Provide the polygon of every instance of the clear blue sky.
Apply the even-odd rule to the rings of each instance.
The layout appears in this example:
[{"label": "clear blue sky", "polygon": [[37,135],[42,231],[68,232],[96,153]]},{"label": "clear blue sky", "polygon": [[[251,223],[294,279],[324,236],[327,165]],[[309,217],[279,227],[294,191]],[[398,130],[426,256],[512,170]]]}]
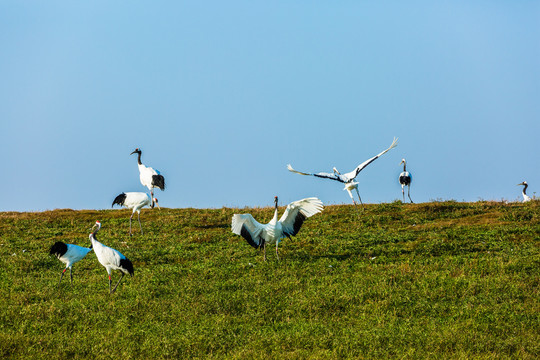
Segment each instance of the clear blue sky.
[{"label": "clear blue sky", "polygon": [[282,204],[312,195],[331,205],[351,202],[340,183],[288,173],[286,163],[305,171],[330,171],[334,165],[344,173],[387,147],[396,135],[400,145],[370,165],[359,176],[361,199],[372,204],[402,199],[398,179],[400,158],[405,157],[413,177],[412,197],[417,203],[446,198],[461,201],[519,199],[521,188],[515,184],[527,179],[530,194],[540,190],[540,141],[540,1],[224,1],[21,1],[0,3],[0,149],[2,164],[0,210],[33,211],[61,208],[84,209],[109,208],[115,196],[124,191],[146,191],[140,183],[135,155],[128,156],[137,146],[143,149],[143,162],[164,174],[168,189],[155,192],[163,207],[218,207],[271,206],[276,194]]}]

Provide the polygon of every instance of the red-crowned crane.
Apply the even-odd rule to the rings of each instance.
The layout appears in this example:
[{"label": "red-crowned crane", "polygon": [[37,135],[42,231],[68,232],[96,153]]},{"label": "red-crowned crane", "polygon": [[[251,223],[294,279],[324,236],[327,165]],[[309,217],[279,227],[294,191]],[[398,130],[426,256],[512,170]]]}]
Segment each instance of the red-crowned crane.
[{"label": "red-crowned crane", "polygon": [[116,204],[132,209],[133,209],[130,219],[129,233],[132,237],[132,219],[135,212],[139,213],[138,214],[138,220],[140,227],[141,234],[143,234],[142,226],[140,219],[140,213],[141,209],[145,206],[150,206],[152,209],[156,204],[159,209],[159,204],[157,199],[155,197],[151,200],[147,193],[139,192],[126,192],[117,196],[112,203],[112,207]]},{"label": "red-crowned crane", "polygon": [[377,155],[365,161],[350,172],[343,174],[341,174],[334,166],[333,173],[327,173],[323,172],[317,173],[307,173],[298,171],[292,168],[290,164],[287,165],[288,170],[295,173],[302,175],[309,175],[321,178],[331,179],[345,184],[345,188],[342,190],[347,190],[347,191],[353,202],[355,206],[357,205],[352,194],[352,190],[356,190],[360,202],[363,206],[358,189],[358,185],[359,183],[354,180],[362,170],[378,158],[390,150],[397,146],[397,138],[394,139],[390,147],[383,151]]},{"label": "red-crowned crane", "polygon": [[403,164],[403,172],[400,173],[399,178],[399,182],[402,188],[403,202],[404,203],[405,202],[404,195],[404,187],[407,186],[408,188],[408,196],[412,204],[413,202],[410,196],[410,187],[412,180],[412,175],[406,169],[406,160],[404,159],[403,158],[399,165]]},{"label": "red-crowned crane", "polygon": [[76,263],[82,259],[92,250],[92,245],[88,248],[72,244],[66,244],[62,242],[58,241],[50,248],[49,254],[55,255],[58,259],[66,265],[66,266],[62,272],[58,286],[59,286],[66,270],[69,268],[70,272],[71,286],[73,281],[72,270],[72,266]]},{"label": "red-crowned crane", "polygon": [[262,248],[264,251],[264,259],[266,262],[266,244],[276,243],[276,256],[279,261],[278,245],[281,240],[286,237],[290,238],[298,233],[304,221],[308,218],[322,211],[323,209],[323,203],[317,198],[313,197],[295,201],[289,204],[278,222],[278,198],[276,195],[275,200],[275,211],[272,220],[267,224],[261,224],[255,220],[251,214],[234,214],[232,220],[232,224],[231,228],[232,232],[245,238],[249,244],[255,248]]},{"label": "red-crowned crane", "polygon": [[523,202],[527,202],[531,201],[531,198],[526,194],[526,190],[528,186],[528,183],[525,181],[521,182],[523,183],[517,184],[517,186],[523,185],[524,187],[522,191],[523,198]]},{"label": "red-crowned crane", "polygon": [[142,152],[141,152],[140,148],[136,148],[130,155],[137,153],[138,155],[138,166],[140,174],[140,180],[141,184],[149,189],[151,193],[151,198],[154,198],[153,188],[158,188],[163,191],[165,188],[165,182],[164,178],[160,173],[160,172],[150,167],[145,166],[141,161],[141,156]]},{"label": "red-crowned crane", "polygon": [[[125,274],[129,274],[132,277],[134,273],[133,263],[126,257],[118,251],[103,244],[97,240],[97,233],[101,227],[101,223],[97,220],[92,229],[93,230],[89,237],[93,246],[94,250],[99,262],[106,268],[108,274],[110,294],[114,293],[117,287]],[[111,270],[118,270],[121,272],[121,276],[114,288],[111,290]]]}]

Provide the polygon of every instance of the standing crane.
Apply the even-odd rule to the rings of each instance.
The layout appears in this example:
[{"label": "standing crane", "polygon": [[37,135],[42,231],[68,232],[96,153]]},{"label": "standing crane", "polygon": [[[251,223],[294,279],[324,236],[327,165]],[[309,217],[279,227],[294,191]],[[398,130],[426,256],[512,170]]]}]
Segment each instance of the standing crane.
[{"label": "standing crane", "polygon": [[147,193],[139,192],[125,192],[127,193],[122,193],[115,198],[112,204],[112,208],[116,204],[132,209],[133,209],[130,219],[129,233],[132,237],[132,219],[135,212],[139,213],[138,214],[138,220],[140,227],[141,234],[143,234],[142,226],[140,219],[140,213],[141,209],[145,206],[149,206],[153,209],[156,204],[159,210],[159,205],[158,201],[155,197],[151,200]]},{"label": "standing crane", "polygon": [[404,157],[400,163],[400,165],[403,164],[403,172],[400,173],[399,178],[399,183],[401,184],[402,190],[403,199],[403,203],[405,202],[404,195],[404,187],[407,186],[408,188],[408,196],[412,204],[413,202],[410,196],[410,187],[412,180],[412,175],[406,169],[406,159],[405,161]]},{"label": "standing crane", "polygon": [[275,195],[275,211],[272,220],[267,224],[261,224],[255,220],[251,214],[235,214],[233,215],[231,228],[232,232],[245,238],[250,245],[255,248],[262,248],[264,252],[264,259],[266,262],[266,244],[276,242],[276,256],[279,261],[278,246],[279,242],[285,237],[290,238],[298,233],[304,221],[308,218],[322,211],[323,205],[319,199],[314,197],[307,198],[290,203],[281,217],[278,222],[278,197]]},{"label": "standing crane", "polygon": [[141,184],[149,189],[153,200],[154,196],[153,189],[158,188],[163,191],[165,188],[165,182],[164,178],[160,173],[160,172],[150,167],[145,166],[141,161],[141,156],[142,152],[141,152],[140,148],[136,148],[130,155],[137,153],[138,155],[138,166],[140,174],[140,180]]},{"label": "standing crane", "polygon": [[287,165],[288,170],[295,173],[302,175],[309,175],[321,178],[331,179],[346,184],[343,190],[347,190],[347,191],[355,206],[357,205],[352,193],[352,190],[356,190],[357,195],[360,202],[363,205],[358,189],[358,185],[359,183],[354,180],[362,170],[378,158],[390,150],[397,146],[397,138],[394,139],[390,147],[383,151],[377,155],[365,161],[350,172],[342,174],[334,167],[333,169],[333,173],[327,173],[323,172],[315,173],[307,173],[298,171],[292,168],[290,164]]},{"label": "standing crane", "polygon": [[72,270],[72,266],[76,263],[81,260],[92,250],[92,245],[88,248],[72,244],[66,244],[62,242],[58,241],[50,248],[49,254],[55,255],[58,259],[66,265],[66,266],[62,272],[58,286],[59,286],[66,271],[69,267],[70,272],[71,286],[73,279]]},{"label": "standing crane", "polygon": [[527,202],[531,201],[531,198],[526,194],[526,190],[528,186],[528,183],[525,181],[521,182],[523,183],[517,184],[517,186],[523,185],[524,187],[522,191],[523,198],[523,202]]},{"label": "standing crane", "polygon": [[[129,274],[132,277],[134,273],[133,263],[126,257],[118,251],[103,244],[97,240],[97,233],[101,227],[101,223],[97,220],[92,229],[92,232],[89,237],[99,262],[106,268],[109,280],[109,288],[110,294],[114,293],[117,287],[125,274]],[[111,270],[118,270],[121,272],[121,276],[114,288],[111,290]]]}]

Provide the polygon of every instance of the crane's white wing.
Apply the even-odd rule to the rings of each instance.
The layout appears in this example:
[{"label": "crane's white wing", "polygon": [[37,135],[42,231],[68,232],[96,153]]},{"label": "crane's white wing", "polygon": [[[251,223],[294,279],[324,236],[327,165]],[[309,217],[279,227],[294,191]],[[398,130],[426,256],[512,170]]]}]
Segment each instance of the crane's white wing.
[{"label": "crane's white wing", "polygon": [[327,173],[323,172],[315,173],[306,173],[298,171],[292,168],[293,167],[289,164],[288,163],[287,168],[287,169],[292,172],[302,175],[308,175],[317,177],[321,178],[325,178],[338,181],[341,182],[345,182],[345,181],[341,175],[338,175],[334,173]]},{"label": "crane's white wing", "polygon": [[279,220],[281,222],[284,235],[289,236],[293,236],[297,234],[305,220],[306,219],[322,211],[323,209],[323,204],[317,197],[312,197],[293,202],[288,205],[284,213]]},{"label": "crane's white wing", "polygon": [[120,264],[120,260],[126,257],[120,253],[120,252],[101,243],[94,238],[92,242],[94,249],[94,251],[97,257],[99,262],[105,267],[109,266],[116,267]]},{"label": "crane's white wing", "polygon": [[342,175],[342,177],[346,179],[345,181],[349,181],[355,178],[362,170],[379,157],[381,156],[390,150],[397,146],[397,141],[398,139],[394,137],[394,139],[392,143],[389,148],[388,148],[377,155],[365,161],[361,164],[357,166],[354,170],[348,173]]},{"label": "crane's white wing", "polygon": [[147,193],[139,192],[126,192],[125,194],[126,196],[123,205],[129,208],[139,207],[141,208],[144,206],[149,206],[151,205],[151,201],[150,197]]},{"label": "crane's white wing", "polygon": [[259,248],[263,244],[264,240],[264,234],[265,226],[256,221],[251,214],[234,214],[232,220],[231,228],[232,232],[245,238],[249,244],[255,248]]},{"label": "crane's white wing", "polygon": [[92,252],[92,248],[82,247],[77,245],[71,244],[66,244],[68,249],[68,250],[64,255],[69,261],[72,265],[73,264],[77,262],[84,258],[91,250]]}]

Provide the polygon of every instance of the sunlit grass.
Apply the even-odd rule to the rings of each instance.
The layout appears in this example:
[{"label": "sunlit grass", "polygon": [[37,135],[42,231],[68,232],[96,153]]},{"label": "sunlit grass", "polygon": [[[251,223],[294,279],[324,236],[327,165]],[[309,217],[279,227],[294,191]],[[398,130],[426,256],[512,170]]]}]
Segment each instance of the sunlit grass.
[{"label": "sunlit grass", "polygon": [[[538,202],[524,204],[443,202],[407,205],[398,202],[367,206],[359,217],[352,206],[331,206],[307,221],[296,238],[281,243],[279,263],[271,251],[265,263],[261,254],[229,230],[232,213],[249,212],[265,223],[272,217],[272,208],[242,209],[182,209],[144,210],[141,217],[145,234],[128,237],[129,210],[101,211],[56,210],[39,213],[0,213],[0,298],[3,302],[0,320],[0,356],[18,358],[189,358],[193,357],[246,358],[536,358],[540,352],[540,240],[540,220]],[[109,296],[107,274],[92,252],[73,267],[74,285],[65,277],[60,288],[56,288],[63,265],[47,253],[50,246],[57,240],[89,247],[88,233],[95,220],[103,222],[100,241],[121,251],[135,264],[134,278],[125,277],[114,296]]]}]

